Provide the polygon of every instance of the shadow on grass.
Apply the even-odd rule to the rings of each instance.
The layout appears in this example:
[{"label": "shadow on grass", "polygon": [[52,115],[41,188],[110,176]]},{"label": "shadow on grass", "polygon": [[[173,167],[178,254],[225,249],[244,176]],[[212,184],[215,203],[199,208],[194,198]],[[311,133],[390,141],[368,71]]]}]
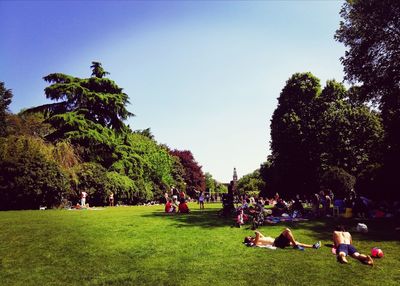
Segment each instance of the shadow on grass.
[{"label": "shadow on grass", "polygon": [[[381,242],[386,241],[400,241],[400,231],[396,231],[396,228],[399,227],[399,221],[395,218],[373,219],[362,220],[339,218],[327,218],[323,219],[310,220],[293,225],[294,224],[281,224],[296,229],[301,229],[313,231],[315,239],[322,240],[331,239],[333,231],[337,225],[343,225],[347,231],[349,231],[352,235],[354,241],[362,240]],[[368,233],[361,233],[356,231],[356,227],[358,223],[365,223],[368,227]]]},{"label": "shadow on grass", "polygon": [[203,227],[207,228],[214,227],[220,227],[233,226],[234,222],[233,218],[223,217],[219,215],[219,209],[206,209],[201,211],[199,210],[195,210],[188,214],[172,213],[173,214],[162,212],[153,212],[150,214],[146,214],[142,216],[147,217],[164,217],[173,221],[177,224],[177,227]]},{"label": "shadow on grass", "polygon": [[[362,220],[338,218],[327,218],[323,219],[317,219],[295,222],[282,222],[275,224],[266,224],[261,228],[275,227],[290,228],[294,230],[308,230],[313,232],[313,235],[316,239],[325,241],[331,239],[334,230],[336,225],[344,225],[347,230],[352,234],[354,240],[364,240],[380,242],[381,241],[400,241],[400,231],[395,230],[399,225],[398,219],[394,218],[376,219]],[[156,217],[164,217],[173,220],[177,225],[177,227],[205,227],[203,228],[234,226],[234,218],[227,218],[219,215],[219,209],[205,209],[204,211],[196,210],[188,214],[169,214],[162,212],[154,212],[143,216]],[[369,229],[368,233],[357,233],[356,228],[358,223],[365,223]],[[250,229],[251,225],[247,224],[241,227]]]}]

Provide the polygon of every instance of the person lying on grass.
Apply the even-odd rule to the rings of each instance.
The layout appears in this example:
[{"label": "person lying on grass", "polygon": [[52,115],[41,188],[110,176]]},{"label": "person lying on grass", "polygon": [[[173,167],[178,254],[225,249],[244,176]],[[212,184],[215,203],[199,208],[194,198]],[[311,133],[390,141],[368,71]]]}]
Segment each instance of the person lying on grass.
[{"label": "person lying on grass", "polygon": [[261,246],[259,247],[268,246],[274,246],[280,248],[284,248],[288,246],[293,246],[294,249],[304,250],[304,248],[312,248],[316,249],[320,248],[321,243],[319,242],[312,245],[301,243],[295,240],[294,236],[292,232],[289,228],[286,228],[277,238],[267,237],[262,234],[258,231],[255,232],[255,237],[248,236],[244,238],[244,243],[248,245]]},{"label": "person lying on grass", "polygon": [[352,238],[350,233],[345,230],[344,226],[338,225],[333,233],[333,238],[334,248],[336,248],[336,252],[337,258],[339,262],[347,264],[348,262],[346,258],[349,255],[367,265],[373,266],[373,259],[368,255],[360,254],[352,244]]}]

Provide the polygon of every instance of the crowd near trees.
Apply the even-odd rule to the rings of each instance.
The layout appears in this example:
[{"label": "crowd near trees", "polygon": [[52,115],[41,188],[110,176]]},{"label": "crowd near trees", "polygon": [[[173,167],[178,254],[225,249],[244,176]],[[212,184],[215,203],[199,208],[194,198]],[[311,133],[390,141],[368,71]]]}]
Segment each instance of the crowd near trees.
[{"label": "crowd near trees", "polygon": [[41,206],[56,207],[66,200],[77,202],[81,191],[87,191],[92,205],[106,205],[109,194],[113,193],[117,202],[124,204],[137,204],[159,199],[174,185],[194,196],[196,191],[205,191],[205,175],[190,151],[170,150],[167,146],[157,143],[149,129],[133,131],[123,122],[132,115],[127,109],[128,96],[115,82],[105,76],[109,75],[98,62],[92,62],[92,77],[83,79],[59,73],[51,74],[43,78],[50,84],[45,90],[46,97],[55,102],[31,108],[13,115],[8,108],[12,98],[12,91],[6,88],[4,83],[0,82],[0,136],[0,188],[1,198],[0,209],[29,209]]}]

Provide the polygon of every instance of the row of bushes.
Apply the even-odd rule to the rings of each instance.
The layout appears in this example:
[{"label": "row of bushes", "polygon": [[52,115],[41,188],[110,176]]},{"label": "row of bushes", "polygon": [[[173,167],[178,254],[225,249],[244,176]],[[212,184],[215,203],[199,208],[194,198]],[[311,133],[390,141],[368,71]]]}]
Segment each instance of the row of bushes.
[{"label": "row of bushes", "polygon": [[0,138],[0,192],[1,196],[0,205],[0,210],[17,209],[34,209],[42,206],[57,207],[63,198],[73,201],[78,201],[80,190],[85,190],[89,195],[91,205],[106,205],[109,193],[113,192],[118,201],[128,204],[134,204],[142,200],[151,200],[154,196],[154,192],[148,191],[151,187],[143,179],[134,181],[129,177],[113,171],[109,171],[99,164],[92,162],[85,162],[81,163],[75,154],[72,146],[65,142],[55,145],[48,143],[39,138],[28,136],[11,136]]}]

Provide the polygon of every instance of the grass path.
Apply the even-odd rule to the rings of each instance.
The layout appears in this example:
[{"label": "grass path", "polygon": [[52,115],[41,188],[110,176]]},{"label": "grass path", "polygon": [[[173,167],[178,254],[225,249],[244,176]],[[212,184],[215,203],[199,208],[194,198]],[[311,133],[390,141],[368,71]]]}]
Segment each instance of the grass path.
[{"label": "grass path", "polygon": [[[400,234],[394,230],[396,224],[395,220],[372,221],[366,222],[370,229],[368,234],[353,234],[355,245],[362,253],[368,253],[372,247],[379,246],[385,251],[385,258],[376,261],[376,265],[372,268],[351,259],[349,265],[338,264],[327,246],[323,246],[320,250],[308,249],[301,251],[291,249],[275,250],[244,247],[241,242],[245,236],[254,234],[251,230],[231,227],[231,221],[219,218],[216,213],[221,204],[209,204],[204,212],[197,211],[198,206],[192,203],[193,212],[188,215],[164,215],[162,206],[142,207],[120,207],[97,210],[66,211],[62,210],[0,212],[0,285],[189,285],[385,285],[398,285],[400,278]],[[337,221],[331,219],[320,221],[311,221],[294,224],[283,224],[261,227],[260,232],[276,237],[285,226],[291,227],[298,241],[311,244],[320,239],[323,245],[331,242],[331,231]],[[357,221],[344,221],[350,226],[354,226]]]}]

